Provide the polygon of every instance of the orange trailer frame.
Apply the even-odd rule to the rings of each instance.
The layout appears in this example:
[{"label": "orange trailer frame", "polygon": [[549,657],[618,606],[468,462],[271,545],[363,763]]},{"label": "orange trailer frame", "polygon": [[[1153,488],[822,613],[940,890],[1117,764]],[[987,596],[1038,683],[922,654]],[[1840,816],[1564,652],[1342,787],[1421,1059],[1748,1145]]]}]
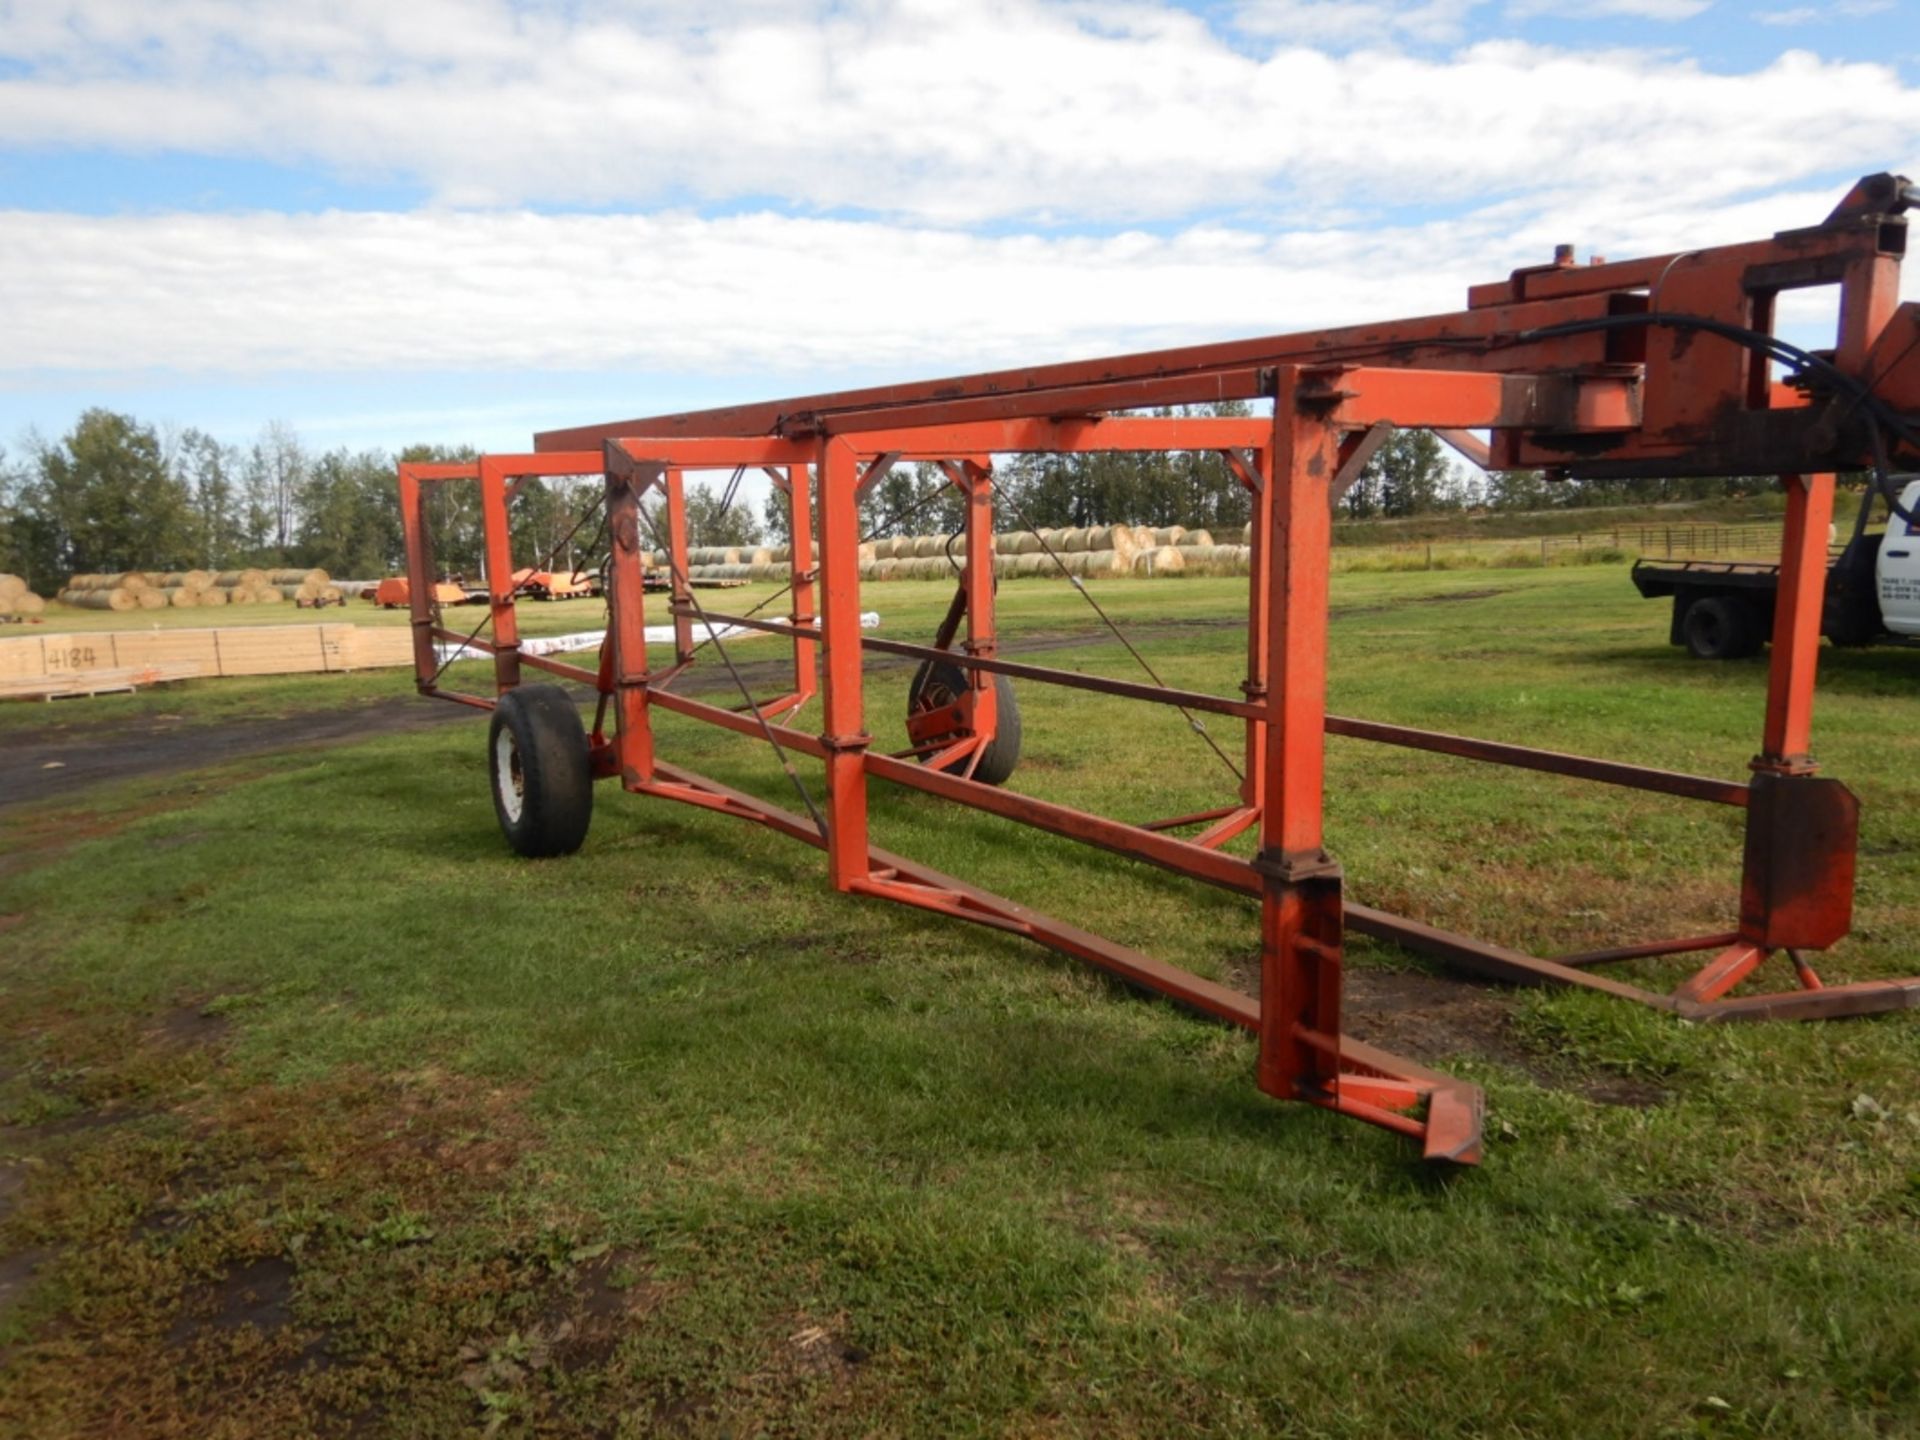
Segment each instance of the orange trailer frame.
[{"label": "orange trailer frame", "polygon": [[[1842,783],[1814,773],[1811,720],[1835,472],[1920,456],[1920,308],[1895,303],[1911,186],[1884,175],[1863,180],[1824,224],[1749,244],[1584,269],[1564,260],[1474,290],[1461,314],[624,422],[539,435],[534,452],[451,466],[400,466],[420,690],[487,709],[532,667],[593,687],[601,698],[588,743],[595,774],[633,791],[736,815],[824,849],[832,886],[1021,934],[1259,1035],[1259,1088],[1413,1136],[1428,1159],[1471,1164],[1481,1153],[1480,1091],[1341,1032],[1342,935],[1348,926],[1499,980],[1587,987],[1699,1020],[1829,1017],[1920,1005],[1920,978],[1824,986],[1802,954],[1837,943],[1850,929],[1858,805]],[[1326,638],[1331,506],[1395,426],[1430,427],[1497,467],[1544,465],[1565,476],[1779,472],[1789,495],[1762,745],[1746,780],[1724,780],[1327,714]],[[1716,935],[1641,942],[1552,961],[1350,902],[1322,832],[1325,736],[1329,733],[1746,809],[1738,921]],[[993,607],[994,455],[1200,449],[1219,453],[1252,496],[1247,678],[1237,699],[1011,662],[997,653]],[[1253,998],[871,846],[866,821],[869,780],[906,786],[1259,899],[1261,994]],[[982,784],[971,769],[997,732],[995,675],[1103,692],[1243,722],[1242,784],[1229,805],[1142,826]],[[901,460],[936,462],[966,498],[966,548],[955,612],[968,627],[958,650],[861,635],[858,506],[866,491]],[[601,475],[611,539],[608,637],[595,670],[520,652],[506,510],[520,480],[531,475]],[[707,612],[688,584],[685,470],[762,466],[790,500],[792,604],[784,621]],[[657,706],[822,762],[824,812],[795,775],[808,815],[775,806],[659,759],[650,718]],[[479,483],[491,588],[491,641],[444,629],[431,603],[427,487],[456,479]],[[866,719],[861,660],[868,651],[954,664],[969,675],[969,691],[935,727],[948,743],[897,756],[874,753]],[[695,621],[782,634],[793,644],[793,689],[737,711],[678,694],[672,685],[696,660]],[[676,659],[650,671],[644,636],[643,497],[664,496]],[[1828,355],[1794,351],[1769,336],[1778,292],[1823,284],[1839,290],[1837,345]],[[1695,952],[1713,958],[1666,996],[1591,971],[1605,961]],[[465,641],[494,659],[494,697],[444,688],[438,641]],[[1142,418],[1118,412],[1150,406],[1265,397],[1271,418]],[[1743,996],[1731,993],[1774,953],[1790,959],[1798,989]],[[820,733],[783,724],[821,688]],[[1257,825],[1260,854],[1246,861],[1219,847]],[[1783,354],[1799,365],[1790,385],[1771,374]]]}]

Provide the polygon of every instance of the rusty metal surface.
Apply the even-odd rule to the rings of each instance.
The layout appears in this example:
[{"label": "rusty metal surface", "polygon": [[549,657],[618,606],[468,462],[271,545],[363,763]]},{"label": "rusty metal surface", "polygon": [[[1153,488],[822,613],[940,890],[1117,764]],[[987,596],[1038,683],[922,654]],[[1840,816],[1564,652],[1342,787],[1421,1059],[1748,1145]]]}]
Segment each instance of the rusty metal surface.
[{"label": "rusty metal surface", "polygon": [[1743,938],[1771,949],[1826,949],[1843,938],[1851,927],[1859,817],[1859,801],[1845,785],[1834,779],[1761,773],[1754,776],[1746,832],[1740,919]]}]

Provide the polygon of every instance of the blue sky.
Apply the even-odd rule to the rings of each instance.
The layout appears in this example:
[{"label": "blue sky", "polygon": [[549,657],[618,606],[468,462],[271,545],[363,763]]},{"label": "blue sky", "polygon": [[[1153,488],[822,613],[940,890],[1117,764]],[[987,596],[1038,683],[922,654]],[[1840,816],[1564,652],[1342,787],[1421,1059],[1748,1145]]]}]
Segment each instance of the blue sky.
[{"label": "blue sky", "polygon": [[393,448],[422,439],[521,449],[534,429],[874,380],[1458,308],[1466,285],[1545,258],[1560,240],[1619,257],[1717,243],[1816,221],[1859,173],[1887,168],[1920,174],[1920,0],[1341,0],[1076,0],[743,0],[740,4],[335,0],[0,0],[0,446],[31,426],[52,437],[93,404],[243,442],[280,419],[314,445]]}]

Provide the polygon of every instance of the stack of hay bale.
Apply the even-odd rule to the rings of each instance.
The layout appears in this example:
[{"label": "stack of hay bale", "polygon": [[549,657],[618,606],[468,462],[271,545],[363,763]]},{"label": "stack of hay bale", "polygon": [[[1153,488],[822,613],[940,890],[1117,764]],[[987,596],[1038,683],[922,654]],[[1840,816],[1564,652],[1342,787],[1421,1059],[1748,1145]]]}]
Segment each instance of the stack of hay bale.
[{"label": "stack of hay bale", "polygon": [[[1207,529],[1112,525],[997,533],[994,567],[997,578],[1058,577],[1063,569],[1072,577],[1247,574],[1249,563],[1250,526],[1239,544],[1218,544]],[[965,536],[933,535],[882,538],[860,546],[860,577],[863,581],[907,579],[936,580],[954,578],[967,549]],[[687,559],[689,579],[785,583],[789,578],[790,547],[690,547]],[[667,554],[657,550],[642,557],[648,569],[669,570]]]},{"label": "stack of hay bale", "polygon": [[345,603],[345,593],[332,583],[328,574],[324,569],[313,568],[304,570],[280,569],[267,572],[267,583],[278,592],[281,597],[303,608],[312,608]]},{"label": "stack of hay bale", "polygon": [[345,603],[344,591],[332,584],[325,570],[271,570],[249,568],[217,572],[201,570],[72,575],[59,597],[62,602],[82,608],[121,611],[141,609],[214,607],[230,604],[271,604],[289,600],[306,607]]},{"label": "stack of hay bale", "polygon": [[116,572],[109,574],[74,574],[57,596],[61,603],[81,608],[121,612],[165,608],[169,602],[168,597],[152,576],[144,572]]},{"label": "stack of hay bale", "polygon": [[212,578],[212,588],[220,592],[226,603],[240,605],[280,603],[284,598],[282,592],[272,581],[267,571],[255,568],[217,572]]},{"label": "stack of hay bale", "polygon": [[215,587],[213,574],[202,570],[190,570],[179,572],[165,572],[151,578],[173,608],[200,608],[227,604],[227,597]]},{"label": "stack of hay bale", "polygon": [[10,574],[0,574],[0,619],[29,618],[40,615],[44,611],[45,601],[40,596],[29,589],[24,579]]}]

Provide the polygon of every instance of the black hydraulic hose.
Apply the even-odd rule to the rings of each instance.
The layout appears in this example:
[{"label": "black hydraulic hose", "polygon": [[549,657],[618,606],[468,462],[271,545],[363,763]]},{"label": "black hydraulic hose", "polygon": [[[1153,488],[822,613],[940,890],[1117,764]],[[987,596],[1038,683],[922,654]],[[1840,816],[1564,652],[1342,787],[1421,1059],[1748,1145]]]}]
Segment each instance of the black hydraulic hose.
[{"label": "black hydraulic hose", "polygon": [[1914,512],[1902,505],[1887,460],[1883,432],[1890,429],[1910,445],[1920,448],[1920,435],[1866,383],[1844,372],[1824,357],[1772,335],[1707,316],[1658,312],[1641,314],[1598,317],[1539,327],[1502,339],[1501,345],[1527,344],[1568,335],[1634,328],[1657,327],[1710,333],[1817,375],[1848,394],[1867,416],[1876,452],[1874,466],[1875,486],[1888,506],[1890,513],[1914,528],[1920,528]]}]

